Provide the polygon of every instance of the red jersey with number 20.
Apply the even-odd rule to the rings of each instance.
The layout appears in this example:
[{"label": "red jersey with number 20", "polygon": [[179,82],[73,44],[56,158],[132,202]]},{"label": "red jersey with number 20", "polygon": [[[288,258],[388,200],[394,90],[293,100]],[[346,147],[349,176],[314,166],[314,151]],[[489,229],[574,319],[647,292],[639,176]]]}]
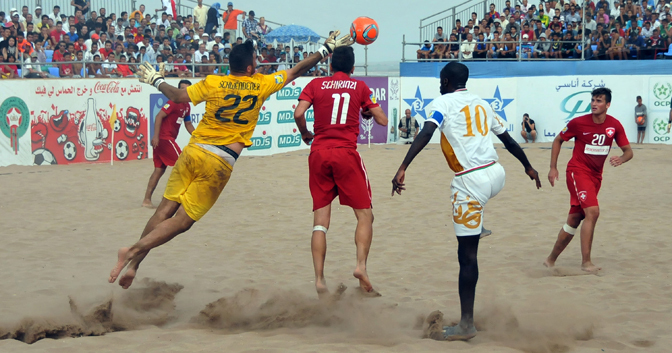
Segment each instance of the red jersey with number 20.
[{"label": "red jersey with number 20", "polygon": [[190,114],[190,107],[189,103],[176,103],[172,101],[168,101],[161,110],[166,114],[161,125],[161,130],[159,134],[159,139],[176,139],[179,133],[180,125],[186,121],[191,121]]},{"label": "red jersey with number 20", "polygon": [[587,172],[601,178],[602,173],[605,161],[610,151],[614,139],[619,147],[629,145],[629,141],[626,135],[623,127],[619,121],[610,115],[606,115],[606,120],[601,124],[596,124],[592,118],[592,113],[572,119],[562,131],[560,135],[566,142],[575,137],[575,145],[573,151],[573,155],[568,164],[567,170],[573,169]]},{"label": "red jersey with number 20", "polygon": [[305,88],[300,95],[299,100],[305,100],[313,105],[315,121],[313,126],[315,137],[311,147],[311,151],[330,148],[357,148],[357,137],[359,133],[360,109],[370,109],[378,106],[372,99],[372,93],[368,86],[362,81],[353,79],[341,72],[336,72],[333,76],[313,79]]}]

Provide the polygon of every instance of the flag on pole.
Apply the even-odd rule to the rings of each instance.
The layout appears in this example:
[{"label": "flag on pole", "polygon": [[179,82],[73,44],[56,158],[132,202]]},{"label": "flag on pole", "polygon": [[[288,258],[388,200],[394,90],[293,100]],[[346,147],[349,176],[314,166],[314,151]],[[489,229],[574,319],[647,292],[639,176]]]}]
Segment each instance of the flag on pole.
[{"label": "flag on pole", "polygon": [[176,5],[175,0],[162,0],[163,6],[167,9],[164,11],[168,14],[173,16],[173,19],[176,19],[176,15],[175,14],[177,13],[176,9]]},{"label": "flag on pole", "polygon": [[114,150],[115,146],[114,145],[115,123],[117,119],[117,112],[116,103],[113,107],[113,110],[111,116],[109,120],[111,135],[111,141],[112,139],[111,148],[111,165],[113,165],[114,155],[115,155]]}]

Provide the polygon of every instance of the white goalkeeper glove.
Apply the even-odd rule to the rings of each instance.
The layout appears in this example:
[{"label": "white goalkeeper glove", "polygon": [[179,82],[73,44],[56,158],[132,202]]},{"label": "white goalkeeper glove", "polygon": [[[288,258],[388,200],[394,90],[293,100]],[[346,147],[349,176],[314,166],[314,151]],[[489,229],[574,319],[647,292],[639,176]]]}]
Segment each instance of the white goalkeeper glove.
[{"label": "white goalkeeper glove", "polygon": [[147,62],[143,63],[145,64],[140,65],[139,70],[140,78],[140,82],[149,84],[153,86],[158,89],[161,83],[165,82],[165,77],[164,79],[165,71],[165,63],[160,63],[158,73],[153,66]]},{"label": "white goalkeeper glove", "polygon": [[337,30],[327,39],[322,47],[318,51],[323,58],[327,56],[333,52],[335,48],[343,46],[349,46],[355,43],[349,34],[337,39],[336,38],[341,32]]}]

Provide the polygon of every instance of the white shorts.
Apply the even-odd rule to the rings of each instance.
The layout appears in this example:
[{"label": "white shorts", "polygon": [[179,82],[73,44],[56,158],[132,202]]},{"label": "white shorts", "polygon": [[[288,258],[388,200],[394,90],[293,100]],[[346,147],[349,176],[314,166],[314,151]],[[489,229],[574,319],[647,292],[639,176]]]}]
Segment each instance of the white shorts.
[{"label": "white shorts", "polygon": [[503,188],[505,184],[505,172],[503,167],[495,161],[494,164],[462,174],[457,174],[454,178],[451,184],[451,198],[453,210],[453,225],[457,236],[462,236],[481,235],[483,220],[483,209],[488,201],[499,193]]}]

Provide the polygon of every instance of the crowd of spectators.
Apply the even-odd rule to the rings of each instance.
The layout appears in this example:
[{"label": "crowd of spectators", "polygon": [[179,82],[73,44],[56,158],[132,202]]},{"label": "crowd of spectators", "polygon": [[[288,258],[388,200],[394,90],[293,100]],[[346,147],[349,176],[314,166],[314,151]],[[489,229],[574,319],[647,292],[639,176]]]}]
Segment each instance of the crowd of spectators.
[{"label": "crowd of spectators", "polygon": [[589,0],[585,2],[578,0],[541,1],[537,6],[523,0],[514,6],[507,0],[504,8],[500,10],[493,4],[489,4],[489,10],[481,19],[474,11],[464,27],[460,19],[456,19],[454,26],[448,34],[440,26],[431,41],[427,39],[417,52],[417,60],[484,59],[527,59],[534,58],[557,59],[577,58],[604,60],[654,59],[658,56],[672,58],[672,17],[670,0]]},{"label": "crowd of spectators", "polygon": [[[263,17],[257,17],[254,11],[247,12],[234,8],[233,3],[229,1],[225,10],[217,2],[209,8],[200,1],[191,14],[172,16],[172,9],[165,8],[150,10],[141,5],[134,12],[108,13],[104,7],[97,11],[90,9],[90,0],[72,0],[73,7],[65,10],[55,5],[51,13],[44,13],[39,5],[31,13],[28,6],[23,6],[20,12],[14,7],[7,12],[0,10],[0,76],[4,78],[95,77],[99,78],[134,77],[139,64],[147,62],[157,67],[164,62],[167,77],[204,77],[210,74],[228,74],[228,57],[232,48],[247,39],[255,39],[258,44],[257,72],[270,73],[296,63],[308,56],[302,46],[290,47],[279,43],[276,48],[270,43],[265,43],[265,35],[273,31]],[[320,68],[313,68],[308,75],[324,75],[326,71]],[[243,20],[239,37],[238,19]],[[71,15],[64,14],[66,10],[71,10]]]}]

